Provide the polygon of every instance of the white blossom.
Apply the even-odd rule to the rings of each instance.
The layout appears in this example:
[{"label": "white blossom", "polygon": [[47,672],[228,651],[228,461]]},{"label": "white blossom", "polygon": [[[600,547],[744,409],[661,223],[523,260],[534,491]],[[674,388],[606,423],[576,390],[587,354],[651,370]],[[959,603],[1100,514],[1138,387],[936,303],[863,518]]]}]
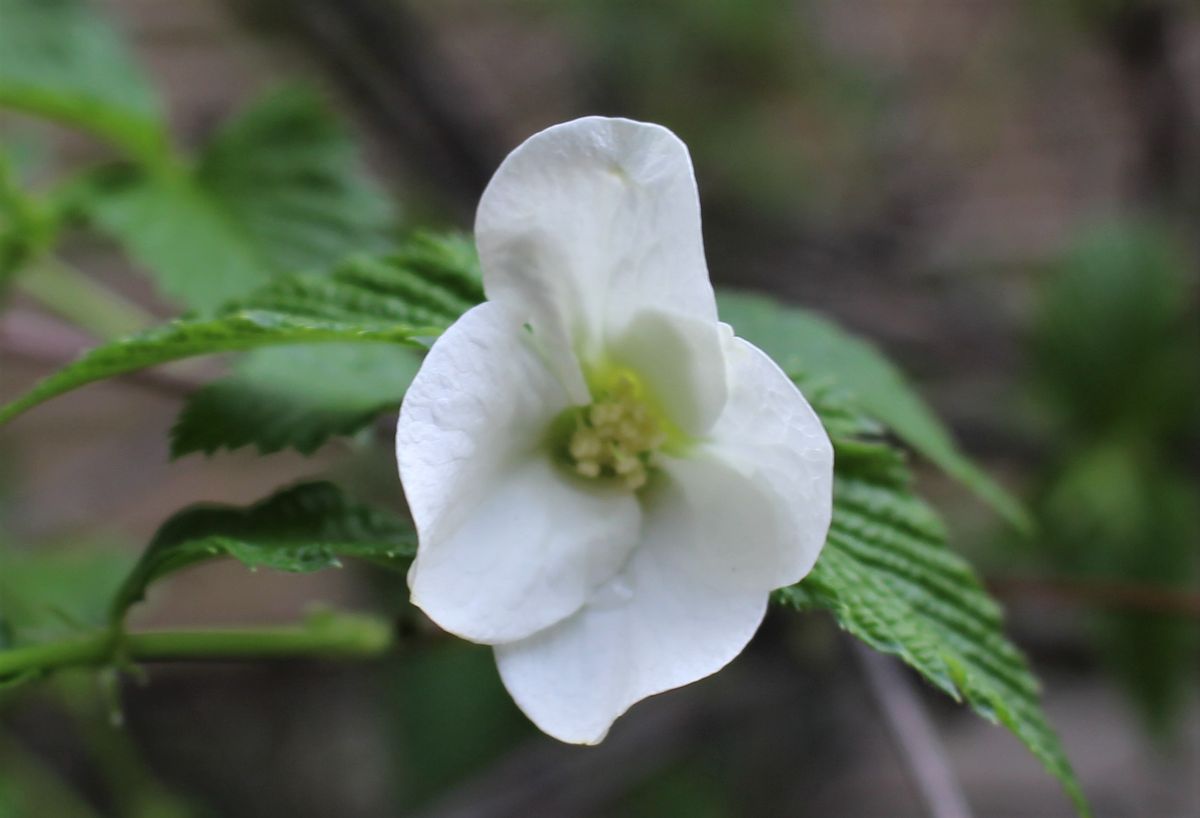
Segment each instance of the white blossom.
[{"label": "white blossom", "polygon": [[698,195],[687,148],[670,130],[629,120],[588,117],[549,128],[524,142],[500,166],[478,205],[476,236],[488,301],[468,311],[435,342],[403,403],[397,434],[399,468],[420,541],[409,579],[413,602],[441,627],[466,639],[494,646],[501,678],[518,705],[545,733],[575,744],[600,742],[616,718],[641,699],[713,674],[740,653],[762,622],[771,590],[800,581],[816,562],[831,518],[832,448],[819,420],[793,383],[766,355],[719,322],[703,250]]}]

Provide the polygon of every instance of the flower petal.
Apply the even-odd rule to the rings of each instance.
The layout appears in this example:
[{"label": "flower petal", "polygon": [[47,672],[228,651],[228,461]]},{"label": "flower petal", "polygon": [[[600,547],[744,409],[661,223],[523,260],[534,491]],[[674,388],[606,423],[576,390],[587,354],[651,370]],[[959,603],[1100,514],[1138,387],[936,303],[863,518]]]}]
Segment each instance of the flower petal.
[{"label": "flower petal", "polygon": [[777,540],[776,521],[767,499],[739,475],[713,461],[679,478],[672,474],[649,488],[645,504],[645,536],[623,572],[606,585],[576,615],[527,639],[496,647],[500,675],[517,704],[542,730],[562,741],[594,744],[602,739],[615,719],[636,702],[648,696],[696,681],[719,670],[741,652],[753,635],[765,614],[770,589],[740,552],[746,543]]},{"label": "flower petal", "polygon": [[633,316],[624,332],[610,342],[606,351],[613,362],[631,368],[640,375],[660,407],[681,430],[694,437],[705,434],[723,411],[728,396],[724,361],[723,325],[659,309],[643,309]]},{"label": "flower petal", "polygon": [[803,578],[816,562],[826,538],[832,514],[833,447],[817,415],[791,379],[761,350],[741,338],[729,338],[726,348],[730,393],[724,412],[709,433],[709,442],[702,447],[702,453],[717,457],[774,497],[774,506],[784,517],[777,569],[770,584],[772,588],[793,584]]},{"label": "flower petal", "polygon": [[440,625],[467,638],[489,642],[522,637],[570,614],[582,604],[591,590],[617,569],[636,536],[639,510],[630,495],[608,494],[560,474],[540,449],[553,418],[571,403],[567,390],[537,354],[519,320],[499,304],[485,303],[467,312],[434,345],[408,391],[401,410],[396,443],[401,477],[419,537],[419,553],[409,577],[415,600]]},{"label": "flower petal", "polygon": [[488,299],[508,304],[539,332],[564,340],[564,345],[587,356],[597,352],[607,333],[619,330],[639,307],[661,305],[704,320],[716,321],[716,308],[703,251],[698,194],[687,147],[665,127],[620,119],[588,117],[549,128],[529,138],[503,161],[482,197],[476,217],[476,235]]},{"label": "flower petal", "polygon": [[604,489],[564,474],[545,456],[535,456],[512,470],[469,514],[463,523],[443,538],[422,538],[420,551],[410,573],[411,600],[444,629],[473,641],[495,644],[523,638],[563,620],[580,609],[600,585],[614,577],[638,540],[641,513],[632,494],[616,489]]}]

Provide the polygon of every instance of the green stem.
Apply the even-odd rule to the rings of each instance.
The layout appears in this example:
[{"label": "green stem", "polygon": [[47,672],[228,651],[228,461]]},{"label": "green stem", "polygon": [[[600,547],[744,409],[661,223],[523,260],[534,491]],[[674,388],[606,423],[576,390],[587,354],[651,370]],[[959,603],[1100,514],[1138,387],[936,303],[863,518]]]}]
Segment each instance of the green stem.
[{"label": "green stem", "polygon": [[122,662],[216,661],[246,661],[289,658],[367,658],[382,654],[392,643],[391,628],[387,623],[371,617],[320,614],[301,626],[255,629],[188,631],[154,631],[117,635],[110,631],[100,631],[67,640],[0,651],[0,678],[35,673],[44,673],[69,667],[100,666]]},{"label": "green stem", "polygon": [[154,316],[131,301],[57,259],[48,256],[18,279],[18,287],[48,310],[74,323],[101,340],[110,340],[132,334],[144,329],[155,321]]}]

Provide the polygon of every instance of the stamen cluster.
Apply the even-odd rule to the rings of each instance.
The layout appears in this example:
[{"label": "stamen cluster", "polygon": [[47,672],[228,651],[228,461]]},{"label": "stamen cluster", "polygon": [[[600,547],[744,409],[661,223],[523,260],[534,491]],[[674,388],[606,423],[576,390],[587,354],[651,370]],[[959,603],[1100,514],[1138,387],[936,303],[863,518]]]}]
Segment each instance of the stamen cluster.
[{"label": "stamen cluster", "polygon": [[568,441],[567,450],[578,474],[588,478],[616,478],[628,489],[637,490],[647,482],[653,452],[663,445],[667,437],[651,410],[639,396],[639,385],[632,375],[622,374],[616,378],[611,388],[589,406],[583,408],[575,415],[575,427]]}]

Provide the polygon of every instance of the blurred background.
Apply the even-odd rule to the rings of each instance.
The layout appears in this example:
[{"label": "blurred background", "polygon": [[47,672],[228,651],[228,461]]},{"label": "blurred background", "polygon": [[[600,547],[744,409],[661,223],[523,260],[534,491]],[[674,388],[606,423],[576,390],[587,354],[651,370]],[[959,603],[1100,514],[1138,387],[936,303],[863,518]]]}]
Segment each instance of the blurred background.
[{"label": "blurred background", "polygon": [[[949,518],[955,547],[969,555],[1009,612],[1010,631],[1044,682],[1047,708],[1099,816],[1200,816],[1200,582],[1200,301],[1200,7],[1184,0],[229,0],[99,0],[89,5],[117,32],[160,100],[176,145],[200,151],[228,119],[277,87],[302,85],[368,170],[377,220],[393,225],[469,227],[478,196],[503,154],[537,129],[587,113],[623,115],[669,125],[693,150],[713,280],[820,310],[875,341],[911,374],[969,451],[1030,505],[1040,530],[1026,539],[937,473],[922,473],[922,487]],[[0,698],[0,817],[211,816],[270,818],[421,816],[925,816],[929,811],[909,776],[910,753],[881,709],[879,673],[821,616],[771,618],[746,654],[719,676],[635,707],[599,749],[562,747],[529,727],[502,691],[488,651],[418,631],[392,658],[370,664],[159,667],[122,682],[66,677],[35,691]],[[163,518],[200,499],[244,503],[300,476],[333,475],[365,496],[399,504],[389,441],[368,435],[326,446],[311,456],[235,452],[170,461],[167,440],[183,392],[223,369],[218,361],[163,377],[103,384],[51,404],[0,430],[0,580],[8,619],[25,609],[55,612],[40,628],[91,615]],[[386,612],[400,607],[395,580],[352,570],[301,577],[250,573],[234,564],[202,567],[157,590],[135,616],[137,626],[291,622],[314,602]],[[929,725],[974,816],[1070,816],[1056,784],[1011,736],[895,671],[884,681],[916,696],[905,705]],[[16,293],[0,321],[0,401],[94,343],[97,322],[46,309],[45,293]],[[154,248],[122,238],[120,212],[68,234],[61,256],[144,311],[167,316],[189,300],[136,274],[155,263]],[[112,157],[104,144],[34,118],[0,112],[1,146],[24,184],[48,189],[74,168]],[[13,0],[0,3],[0,47],[20,22]],[[22,67],[11,36],[0,66]],[[100,47],[63,32],[63,49]],[[301,239],[282,249],[312,263]],[[125,729],[108,727],[118,701]]]}]

